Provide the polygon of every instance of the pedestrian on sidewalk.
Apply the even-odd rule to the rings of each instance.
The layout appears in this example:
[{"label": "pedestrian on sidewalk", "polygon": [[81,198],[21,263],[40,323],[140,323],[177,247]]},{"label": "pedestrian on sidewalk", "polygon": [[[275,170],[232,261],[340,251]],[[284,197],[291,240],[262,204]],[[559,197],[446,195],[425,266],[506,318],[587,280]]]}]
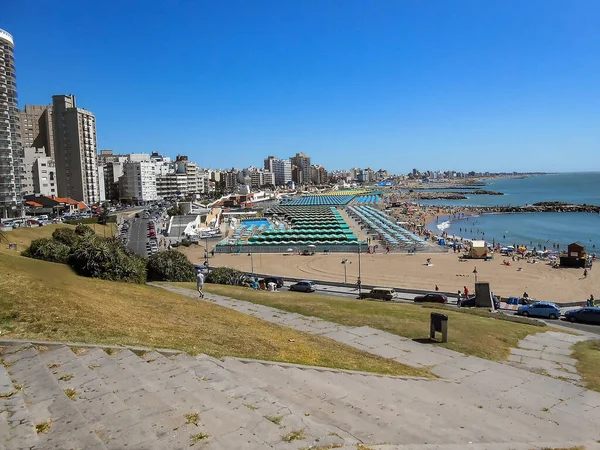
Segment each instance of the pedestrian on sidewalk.
[{"label": "pedestrian on sidewalk", "polygon": [[199,298],[204,298],[203,290],[204,280],[204,276],[200,270],[197,273],[197,287],[199,294]]}]

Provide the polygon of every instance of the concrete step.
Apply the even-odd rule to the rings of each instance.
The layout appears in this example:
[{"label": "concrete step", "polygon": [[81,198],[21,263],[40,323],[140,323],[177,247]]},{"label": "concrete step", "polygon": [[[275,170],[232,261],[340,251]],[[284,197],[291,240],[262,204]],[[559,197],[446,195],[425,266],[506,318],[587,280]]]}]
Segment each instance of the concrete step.
[{"label": "concrete step", "polygon": [[[339,445],[357,443],[359,442],[350,434],[342,431],[326,422],[324,423],[314,419],[308,411],[297,408],[294,404],[286,402],[264,389],[265,380],[256,378],[248,372],[253,369],[247,364],[232,358],[224,358],[223,363],[225,368],[241,376],[245,385],[249,386],[252,390],[243,396],[244,401],[264,417],[277,422],[282,430],[286,435],[302,428],[307,440],[312,440],[315,446]],[[272,369],[266,366],[266,372]]]},{"label": "concrete step", "polygon": [[[144,392],[151,394],[165,406],[150,405],[150,409],[160,412],[160,422],[155,425],[162,431],[170,430],[169,434],[161,434],[158,440],[168,448],[178,448],[184,442],[190,443],[192,436],[205,432],[209,437],[209,444],[217,448],[235,448],[243,443],[249,448],[257,448],[268,444],[273,441],[281,441],[277,427],[241,404],[235,407],[227,396],[219,392],[215,392],[209,385],[203,386],[201,380],[183,376],[189,369],[180,367],[177,363],[155,352],[148,352],[141,358],[129,350],[123,350],[110,357],[119,366],[127,372],[135,373]],[[198,413],[200,421],[196,424],[186,424],[186,415]]]},{"label": "concrete step", "polygon": [[280,399],[281,401],[309,414],[312,419],[320,423],[329,424],[341,436],[351,436],[356,442],[370,442],[375,432],[380,441],[388,442],[397,442],[397,435],[393,428],[386,429],[379,426],[380,419],[372,410],[356,404],[349,400],[350,392],[343,385],[331,386],[320,371],[311,369],[286,366],[269,365],[260,363],[248,363],[248,375],[261,381],[263,389]]},{"label": "concrete step", "polygon": [[[40,359],[38,350],[34,346],[26,345],[9,346],[2,351],[2,359],[14,386],[19,389],[24,401],[24,404],[16,404],[15,414],[10,417],[8,422],[20,420],[20,415],[27,424],[27,431],[17,437],[11,437],[11,443],[17,447],[27,448],[34,447],[42,449],[57,449],[66,450],[82,448],[98,450],[106,450],[105,446],[84,418]],[[39,425],[46,422],[50,424],[49,429],[34,436],[30,432],[31,425]]]},{"label": "concrete step", "polygon": [[63,389],[73,389],[77,394],[74,403],[79,411],[89,423],[93,423],[96,434],[101,438],[107,448],[117,450],[123,448],[123,442],[127,441],[129,445],[150,447],[158,439],[151,429],[146,428],[141,417],[128,407],[104,382],[93,366],[87,365],[74,352],[87,352],[87,349],[72,349],[66,346],[58,346],[41,353],[39,358],[49,369]]},{"label": "concrete step", "polygon": [[[225,368],[223,362],[205,355],[195,358],[180,354],[175,358],[167,358],[154,352],[143,355],[144,359],[167,370],[171,365],[167,386],[184,380],[188,377],[193,377],[186,384],[194,393],[205,392],[199,400],[204,401],[207,396],[215,400],[220,397],[226,401],[228,410],[224,412],[230,416],[234,414],[239,417],[249,414],[248,421],[257,421],[252,430],[253,434],[274,448],[282,442],[286,443],[286,448],[304,448],[319,445],[341,445],[344,441],[332,433],[332,428],[315,423],[302,412],[291,411],[289,407],[255,386],[246,375],[242,375]],[[302,429],[303,439],[297,442],[282,441],[283,437]],[[184,367],[186,374],[180,372]]]}]

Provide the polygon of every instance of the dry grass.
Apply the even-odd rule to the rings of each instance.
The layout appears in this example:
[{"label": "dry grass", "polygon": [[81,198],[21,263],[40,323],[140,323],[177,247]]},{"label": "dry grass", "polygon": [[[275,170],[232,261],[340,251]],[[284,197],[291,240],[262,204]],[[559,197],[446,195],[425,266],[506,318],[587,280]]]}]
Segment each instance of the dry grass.
[{"label": "dry grass", "polygon": [[[238,287],[210,284],[205,284],[205,291],[309,316],[317,317],[333,322],[350,326],[367,326],[414,339],[425,339],[429,337],[430,312],[437,311],[448,315],[449,342],[445,344],[435,344],[463,353],[493,360],[504,360],[508,357],[510,348],[516,347],[518,341],[531,334],[547,330],[536,326],[499,320],[492,318],[432,307],[422,307],[417,305],[359,301],[345,298],[283,291],[275,294]],[[193,283],[172,283],[180,287],[195,288]]]},{"label": "dry grass", "polygon": [[194,354],[205,353],[216,357],[235,356],[399,375],[420,376],[431,376],[427,371],[408,367],[394,361],[374,356],[326,338],[295,331],[289,328],[271,324],[231,310],[152,287],[79,277],[66,265],[46,262],[0,252],[0,329],[3,337],[93,343],[103,345],[128,345],[178,349]]},{"label": "dry grass", "polygon": [[50,429],[52,424],[50,419],[46,420],[46,421],[39,423],[35,425],[36,433],[38,434],[43,433],[47,433]]},{"label": "dry grass", "polygon": [[600,392],[600,340],[592,340],[576,343],[573,348],[574,351],[573,356],[578,361],[577,366],[577,371],[582,377],[588,389],[594,390]]},{"label": "dry grass", "polygon": [[[33,240],[41,238],[50,238],[53,232],[58,228],[68,228],[75,229],[76,225],[60,224],[54,224],[41,227],[21,228],[17,228],[3,233],[8,242],[17,244],[17,251],[20,252],[27,248]],[[113,236],[116,232],[116,224],[112,223],[105,225],[93,224],[89,224],[99,235],[108,237]],[[0,246],[0,252],[9,252],[11,255],[17,253],[13,250],[8,250],[6,243],[4,240]]]},{"label": "dry grass", "polygon": [[285,442],[291,442],[295,440],[301,440],[305,439],[305,435],[304,430],[296,430],[298,431],[294,431],[283,437],[282,436],[282,440]]}]

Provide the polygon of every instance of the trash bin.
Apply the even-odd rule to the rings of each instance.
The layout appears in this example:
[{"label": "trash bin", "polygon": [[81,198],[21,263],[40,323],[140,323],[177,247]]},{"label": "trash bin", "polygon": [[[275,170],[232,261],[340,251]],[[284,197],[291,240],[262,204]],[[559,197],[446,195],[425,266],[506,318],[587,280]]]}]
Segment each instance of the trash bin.
[{"label": "trash bin", "polygon": [[430,338],[435,340],[435,333],[438,332],[442,333],[442,342],[447,342],[447,330],[448,316],[444,314],[433,312],[430,319],[431,320],[430,327]]}]

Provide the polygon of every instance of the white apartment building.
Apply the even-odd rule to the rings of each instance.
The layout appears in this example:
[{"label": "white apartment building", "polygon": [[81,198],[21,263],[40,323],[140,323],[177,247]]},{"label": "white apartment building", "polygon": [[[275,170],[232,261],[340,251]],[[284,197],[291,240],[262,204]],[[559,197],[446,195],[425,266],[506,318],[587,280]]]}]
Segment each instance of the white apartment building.
[{"label": "white apartment building", "polygon": [[270,163],[272,164],[275,181],[275,186],[282,186],[286,184],[292,180],[292,172],[291,161],[288,159],[275,159]]},{"label": "white apartment building", "polygon": [[45,148],[27,147],[23,149],[22,172],[22,192],[23,196],[30,195],[44,195],[42,196],[58,195],[55,164],[53,159],[47,156]]},{"label": "white apartment building", "polygon": [[275,186],[275,174],[271,172],[260,169],[255,169],[250,172],[250,184],[253,189],[257,189],[266,185],[271,185]]},{"label": "white apartment building", "polygon": [[14,60],[14,42],[11,34],[0,29],[0,218],[20,216],[22,211],[20,155],[21,151],[20,134],[20,121],[17,106],[16,78]]},{"label": "white apartment building", "polygon": [[157,200],[157,184],[156,167],[154,162],[150,160],[150,156],[142,154],[132,154],[129,161],[123,163],[123,174],[120,185],[121,189],[121,198],[129,198],[136,201],[142,201],[144,202]]}]

